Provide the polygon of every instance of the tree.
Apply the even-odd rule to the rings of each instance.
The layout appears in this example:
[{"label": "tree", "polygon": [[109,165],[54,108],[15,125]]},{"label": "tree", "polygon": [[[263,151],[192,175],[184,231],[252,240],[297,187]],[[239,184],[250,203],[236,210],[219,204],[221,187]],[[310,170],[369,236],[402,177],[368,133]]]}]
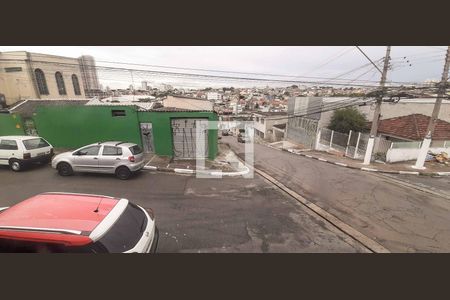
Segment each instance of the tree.
[{"label": "tree", "polygon": [[343,133],[348,133],[350,130],[362,132],[367,131],[368,127],[368,122],[365,116],[355,108],[351,107],[335,110],[333,114],[328,128],[335,131]]}]

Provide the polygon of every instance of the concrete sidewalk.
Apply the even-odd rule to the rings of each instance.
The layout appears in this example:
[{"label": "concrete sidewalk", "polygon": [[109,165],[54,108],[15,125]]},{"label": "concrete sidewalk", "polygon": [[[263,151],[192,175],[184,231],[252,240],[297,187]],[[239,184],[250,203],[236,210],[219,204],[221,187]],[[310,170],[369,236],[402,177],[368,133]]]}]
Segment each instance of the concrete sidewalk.
[{"label": "concrete sidewalk", "polygon": [[450,176],[450,167],[436,163],[430,162],[425,163],[426,170],[416,170],[411,167],[415,162],[394,163],[390,164],[384,163],[373,162],[369,165],[363,165],[362,161],[349,158],[339,153],[335,153],[322,151],[308,150],[304,151],[296,149],[279,149],[293,154],[302,156],[347,168],[358,169],[363,171],[387,173],[390,174],[405,174],[431,176]]},{"label": "concrete sidewalk", "polygon": [[239,176],[247,174],[250,170],[241,162],[227,144],[219,143],[219,153],[214,161],[206,160],[204,168],[198,169],[196,164],[196,160],[175,160],[170,157],[160,156],[153,154],[148,157],[148,162],[144,168],[147,170],[153,170],[165,172],[170,172],[188,174],[193,174],[200,173],[205,175],[218,176]]}]

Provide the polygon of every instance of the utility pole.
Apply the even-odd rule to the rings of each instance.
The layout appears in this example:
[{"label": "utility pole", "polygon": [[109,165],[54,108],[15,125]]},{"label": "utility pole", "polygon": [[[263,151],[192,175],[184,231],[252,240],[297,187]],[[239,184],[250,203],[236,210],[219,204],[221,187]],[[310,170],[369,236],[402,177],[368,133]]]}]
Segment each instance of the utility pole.
[{"label": "utility pole", "polygon": [[363,164],[365,165],[369,165],[371,160],[374,144],[375,137],[377,133],[381,109],[382,99],[385,92],[385,84],[389,65],[391,46],[387,46],[386,53],[384,60],[384,65],[380,82],[380,92],[378,96],[375,109],[369,138]]},{"label": "utility pole", "polygon": [[426,135],[422,143],[416,163],[412,168],[421,169],[425,169],[424,164],[432,139],[434,131],[438,118],[442,101],[446,94],[446,86],[448,81],[448,77],[450,61],[450,46],[448,46],[445,61],[444,68],[441,80],[439,84],[437,96],[436,100],[430,120],[428,126]]}]

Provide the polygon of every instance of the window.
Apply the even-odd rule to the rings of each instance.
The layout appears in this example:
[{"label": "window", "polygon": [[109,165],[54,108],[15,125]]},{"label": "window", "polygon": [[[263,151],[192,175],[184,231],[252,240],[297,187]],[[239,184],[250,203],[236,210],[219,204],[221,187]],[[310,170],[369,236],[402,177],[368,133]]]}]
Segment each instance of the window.
[{"label": "window", "polygon": [[40,95],[49,95],[49,93],[45,77],[44,72],[40,69],[35,69],[35,75],[36,81]]},{"label": "window", "polygon": [[1,140],[0,143],[0,150],[18,150],[17,142],[14,140]]},{"label": "window", "polygon": [[136,146],[133,146],[129,148],[132,154],[135,155],[139,154],[143,152],[142,148],[138,145],[134,145]]},{"label": "window", "polygon": [[67,95],[67,94],[63,77],[61,73],[60,72],[56,72],[55,75],[55,77],[59,93],[59,95]]},{"label": "window", "polygon": [[122,154],[122,149],[118,147],[110,146],[104,146],[103,151],[103,156],[121,156]]},{"label": "window", "polygon": [[72,81],[75,95],[81,95],[80,85],[79,84],[78,78],[74,73],[72,76]]},{"label": "window", "polygon": [[261,124],[264,124],[264,120],[265,119],[261,118]]},{"label": "window", "polygon": [[105,235],[96,242],[96,244],[100,244],[111,253],[119,253],[127,251],[133,248],[140,240],[147,225],[147,218],[144,212],[140,208],[133,204],[129,203],[126,209],[112,227],[107,231]]},{"label": "window", "polygon": [[98,155],[100,148],[100,146],[90,146],[85,148],[84,148],[76,152],[76,155],[84,155],[93,156]]},{"label": "window", "polygon": [[39,149],[40,148],[48,147],[50,146],[44,139],[40,138],[34,138],[36,139],[24,140],[23,143],[24,145],[27,150]]},{"label": "window", "polygon": [[126,116],[126,114],[125,110],[112,110],[112,115],[113,117]]}]

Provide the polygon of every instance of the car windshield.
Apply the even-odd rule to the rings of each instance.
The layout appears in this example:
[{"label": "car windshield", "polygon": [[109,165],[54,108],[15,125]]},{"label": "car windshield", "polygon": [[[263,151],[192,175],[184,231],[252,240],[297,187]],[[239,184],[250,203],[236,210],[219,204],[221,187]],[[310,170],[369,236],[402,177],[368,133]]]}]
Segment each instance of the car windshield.
[{"label": "car windshield", "polygon": [[24,140],[23,143],[26,149],[29,150],[37,149],[51,146],[43,139],[41,138],[36,138],[34,139]]},{"label": "car windshield", "polygon": [[129,148],[132,154],[135,155],[139,154],[143,152],[142,148],[138,145],[134,145],[136,146],[133,146]]},{"label": "car windshield", "polygon": [[95,244],[99,244],[109,252],[112,253],[120,253],[125,252],[135,247],[139,240],[140,240],[147,225],[147,218],[142,209],[135,205],[130,203],[117,221],[107,232],[102,238],[98,240]]}]

